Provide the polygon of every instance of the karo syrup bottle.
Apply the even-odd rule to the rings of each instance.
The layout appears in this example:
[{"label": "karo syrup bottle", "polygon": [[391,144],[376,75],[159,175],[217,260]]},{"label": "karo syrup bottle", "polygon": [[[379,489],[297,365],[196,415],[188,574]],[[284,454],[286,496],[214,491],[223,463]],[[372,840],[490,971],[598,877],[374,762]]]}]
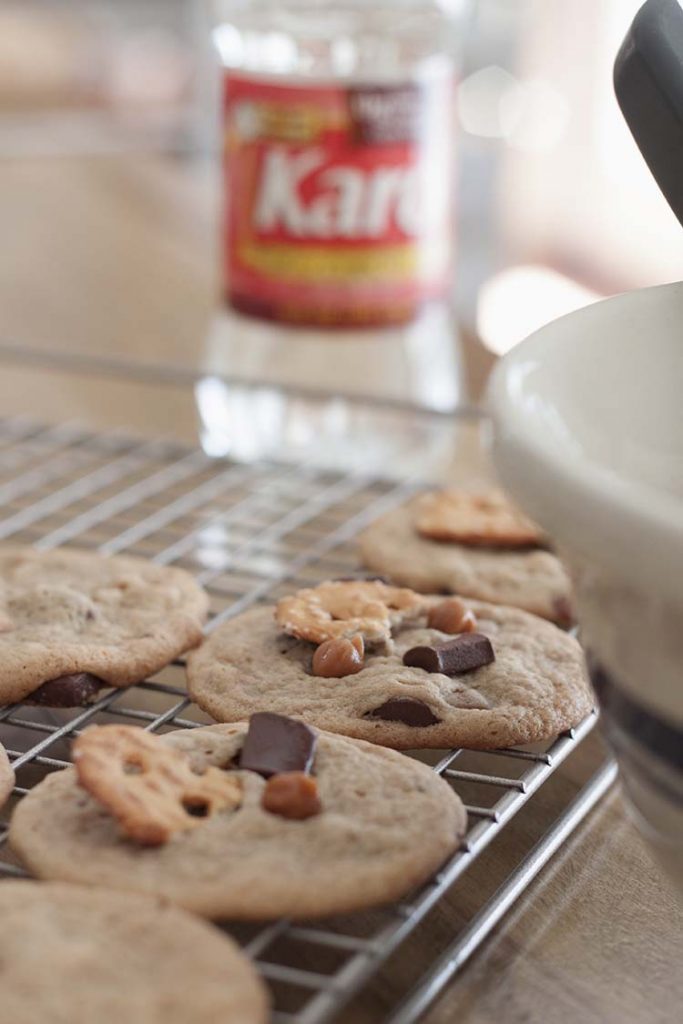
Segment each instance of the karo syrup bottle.
[{"label": "karo syrup bottle", "polygon": [[430,408],[450,409],[459,399],[458,358],[451,308],[455,214],[455,81],[462,0],[211,0],[213,41],[221,63],[223,217],[221,229],[223,309],[215,319],[208,340],[207,365],[229,377],[256,382],[398,400]]}]

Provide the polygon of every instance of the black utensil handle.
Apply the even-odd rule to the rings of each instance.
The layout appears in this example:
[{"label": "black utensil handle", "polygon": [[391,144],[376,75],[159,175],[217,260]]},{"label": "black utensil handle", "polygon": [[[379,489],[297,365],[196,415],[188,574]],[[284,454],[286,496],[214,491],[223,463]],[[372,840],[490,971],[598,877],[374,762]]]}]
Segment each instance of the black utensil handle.
[{"label": "black utensil handle", "polygon": [[614,67],[614,85],[618,102],[631,131],[653,175],[679,220],[683,225],[683,9],[677,0],[646,0],[634,19],[617,56]]}]

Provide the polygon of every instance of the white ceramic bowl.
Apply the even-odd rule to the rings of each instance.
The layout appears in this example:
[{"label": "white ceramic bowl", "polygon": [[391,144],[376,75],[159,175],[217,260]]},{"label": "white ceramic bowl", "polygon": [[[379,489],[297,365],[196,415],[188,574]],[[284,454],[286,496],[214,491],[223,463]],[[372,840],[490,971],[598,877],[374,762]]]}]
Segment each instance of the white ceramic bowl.
[{"label": "white ceramic bowl", "polygon": [[670,868],[683,878],[683,282],[621,295],[588,307],[545,326],[509,354],[494,371],[488,394],[495,425],[494,458],[502,481],[523,508],[553,536],[574,573],[580,625],[608,733],[619,758],[623,780],[642,828]]}]

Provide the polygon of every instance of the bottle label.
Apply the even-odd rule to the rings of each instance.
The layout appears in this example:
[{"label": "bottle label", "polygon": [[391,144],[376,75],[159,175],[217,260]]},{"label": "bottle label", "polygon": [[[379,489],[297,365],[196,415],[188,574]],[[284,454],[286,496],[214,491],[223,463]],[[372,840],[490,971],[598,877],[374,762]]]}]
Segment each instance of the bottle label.
[{"label": "bottle label", "polygon": [[421,83],[363,86],[285,84],[229,72],[225,80],[225,251],[227,302],[243,313],[281,322],[346,327],[408,322],[426,301],[443,296],[449,287],[453,238],[452,77],[442,76]]}]

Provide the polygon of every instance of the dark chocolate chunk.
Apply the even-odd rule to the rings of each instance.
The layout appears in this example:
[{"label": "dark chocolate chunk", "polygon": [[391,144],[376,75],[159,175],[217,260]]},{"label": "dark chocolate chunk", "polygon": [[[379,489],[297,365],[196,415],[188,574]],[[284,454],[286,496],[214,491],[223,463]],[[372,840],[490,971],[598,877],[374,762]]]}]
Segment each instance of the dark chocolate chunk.
[{"label": "dark chocolate chunk", "polygon": [[87,672],[81,672],[61,676],[46,682],[39,687],[26,698],[26,703],[44,706],[67,708],[87,705],[95,699],[100,689],[109,685],[103,680]]},{"label": "dark chocolate chunk", "polygon": [[450,676],[471,671],[495,661],[494,650],[488,637],[480,633],[472,632],[461,634],[451,640],[432,646],[418,646],[410,649],[403,656],[403,665],[421,668],[430,673],[440,673]]},{"label": "dark chocolate chunk", "polygon": [[282,715],[266,712],[252,714],[249,721],[249,727],[240,755],[239,768],[256,772],[266,778],[282,772],[311,772],[317,740],[315,732],[303,723]]},{"label": "dark chocolate chunk", "polygon": [[437,724],[440,720],[426,703],[412,698],[391,698],[379,707],[368,713],[367,717],[378,718],[388,721],[396,721],[414,727],[422,727]]}]

